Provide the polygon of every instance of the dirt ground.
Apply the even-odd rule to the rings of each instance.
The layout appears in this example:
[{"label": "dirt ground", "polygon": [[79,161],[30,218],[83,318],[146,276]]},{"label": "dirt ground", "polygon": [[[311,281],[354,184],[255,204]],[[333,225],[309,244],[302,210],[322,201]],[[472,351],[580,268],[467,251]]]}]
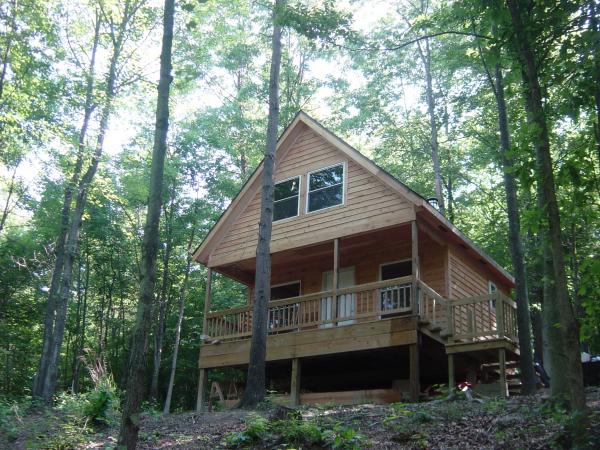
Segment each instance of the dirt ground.
[{"label": "dirt ground", "polygon": [[[300,409],[303,421],[317,421],[323,427],[339,427],[352,428],[359,437],[355,444],[336,447],[351,449],[542,449],[574,447],[568,432],[569,423],[565,415],[549,407],[542,393],[532,397],[513,397],[507,400],[486,399],[481,403],[463,400],[451,401],[434,401],[411,404],[305,407]],[[158,414],[143,415],[138,449],[225,449],[224,440],[228,432],[242,432],[249,414],[257,413],[240,410],[218,412],[173,414],[166,417]],[[102,449],[115,447],[118,430],[116,427],[88,433],[75,445],[72,440],[62,440],[58,433],[77,433],[76,425],[72,430],[63,423],[53,423],[46,415],[23,418],[23,434],[6,448],[16,449],[37,448],[71,448]],[[588,388],[588,404],[591,410],[588,448],[600,448],[600,388]],[[333,445],[321,446],[294,446],[284,445],[276,439],[239,446],[238,448],[266,449],[337,448]],[[55,434],[51,444],[40,437]],[[268,417],[270,412],[262,411],[257,414]],[[0,438],[0,448],[8,444]],[[40,421],[47,426],[39,427]]]}]

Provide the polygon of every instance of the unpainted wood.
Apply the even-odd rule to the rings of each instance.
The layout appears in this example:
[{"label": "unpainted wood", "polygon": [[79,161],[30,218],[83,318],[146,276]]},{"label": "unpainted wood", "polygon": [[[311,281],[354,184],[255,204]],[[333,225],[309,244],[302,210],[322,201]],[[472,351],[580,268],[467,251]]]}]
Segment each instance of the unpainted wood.
[{"label": "unpainted wood", "polygon": [[416,402],[419,400],[420,390],[420,375],[419,352],[419,347],[418,343],[414,343],[409,346],[410,372],[410,397],[412,402]]},{"label": "unpainted wood", "polygon": [[290,397],[290,405],[294,407],[300,405],[300,398],[301,376],[301,363],[299,358],[293,358],[292,361],[291,382]]},{"label": "unpainted wood", "polygon": [[206,410],[206,394],[208,383],[208,369],[200,368],[199,373],[198,387],[196,407],[196,412],[202,412]]}]

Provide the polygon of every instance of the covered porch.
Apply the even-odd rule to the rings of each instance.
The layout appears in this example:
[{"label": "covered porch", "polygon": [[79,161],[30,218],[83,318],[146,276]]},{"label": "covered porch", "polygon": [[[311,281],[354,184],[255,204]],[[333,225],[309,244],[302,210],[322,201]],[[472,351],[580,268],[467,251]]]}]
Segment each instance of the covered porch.
[{"label": "covered porch", "polygon": [[[327,355],[359,355],[370,351],[404,349],[411,398],[417,400],[420,389],[422,349],[423,336],[436,348],[434,359],[445,368],[440,372],[452,380],[453,376],[446,369],[446,344],[492,342],[516,342],[515,303],[499,291],[468,298],[448,299],[448,249],[427,225],[413,221],[402,225],[341,238],[318,244],[275,253],[272,257],[272,300],[268,306],[267,361],[274,367],[291,366],[292,403],[300,401],[300,368],[302,364]],[[248,285],[247,305],[219,311],[210,311],[211,288],[209,275],[206,297],[204,324],[204,341],[200,353],[201,385],[206,382],[207,369],[222,367],[243,367],[248,363],[252,322],[252,287],[254,280],[254,258],[223,266],[208,268]],[[453,347],[452,354],[469,350],[462,347]],[[454,356],[449,356],[448,363],[454,366]]]}]

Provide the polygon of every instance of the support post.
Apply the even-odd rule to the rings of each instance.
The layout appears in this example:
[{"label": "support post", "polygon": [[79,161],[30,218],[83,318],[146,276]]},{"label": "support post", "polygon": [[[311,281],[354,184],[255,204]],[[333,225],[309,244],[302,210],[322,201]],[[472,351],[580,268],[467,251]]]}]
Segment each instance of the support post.
[{"label": "support post", "polygon": [[498,350],[499,354],[499,363],[500,379],[500,383],[501,397],[507,397],[507,392],[506,369],[506,356],[504,347]]},{"label": "support post", "polygon": [[419,303],[418,284],[420,277],[419,257],[418,248],[418,229],[416,219],[411,222],[411,240],[412,248],[411,252],[412,262],[412,274],[413,278],[412,287],[411,297],[412,307],[412,312],[415,316],[419,314]]},{"label": "support post", "polygon": [[[205,411],[206,397],[206,393],[208,381],[208,369],[200,369],[199,372],[198,391],[197,396],[196,411],[199,412]],[[211,300],[212,269],[207,267],[206,292],[205,297],[204,312],[202,334],[204,335],[208,335],[207,325],[208,323],[208,318],[207,316],[209,311]]]},{"label": "support post", "polygon": [[337,291],[339,287],[339,238],[335,238],[334,241],[333,269],[332,276],[332,286],[333,290],[332,305],[332,314],[333,326],[337,325],[337,305],[338,301],[337,296]]},{"label": "support post", "polygon": [[208,369],[200,369],[199,374],[198,388],[196,408],[196,412],[202,412],[206,411],[206,400],[207,400],[206,396],[208,381]]},{"label": "support post", "polygon": [[300,404],[300,396],[301,374],[301,364],[299,358],[293,358],[292,361],[291,386],[290,393],[290,406],[295,407]]},{"label": "support post", "polygon": [[210,310],[211,299],[212,269],[207,267],[206,293],[205,294],[204,314],[203,321],[203,328],[202,333],[207,336],[207,328],[208,318],[207,316]]},{"label": "support post", "polygon": [[454,389],[456,383],[455,380],[454,354],[448,354],[448,383],[449,395],[451,395]]},{"label": "support post", "polygon": [[419,355],[419,343],[409,345],[410,374],[410,398],[412,402],[416,402],[419,400],[420,388],[420,378]]},{"label": "support post", "polygon": [[498,336],[499,339],[503,339],[505,337],[505,333],[504,304],[503,300],[498,294],[497,292],[491,295],[492,301],[495,301],[496,313],[496,317]]}]

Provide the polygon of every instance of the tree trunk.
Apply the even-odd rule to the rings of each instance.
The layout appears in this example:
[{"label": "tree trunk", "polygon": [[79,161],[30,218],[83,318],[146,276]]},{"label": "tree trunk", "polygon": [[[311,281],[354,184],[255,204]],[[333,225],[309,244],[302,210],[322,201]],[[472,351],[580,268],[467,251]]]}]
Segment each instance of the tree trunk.
[{"label": "tree trunk", "polygon": [[529,307],[529,301],[526,272],[523,253],[523,247],[520,234],[520,214],[513,160],[510,155],[510,139],[506,104],[504,94],[504,87],[502,71],[499,63],[495,64],[495,82],[494,91],[498,112],[498,122],[502,156],[503,172],[509,227],[509,248],[515,277],[517,308],[518,334],[520,353],[519,361],[521,373],[522,393],[526,395],[534,394],[536,387],[536,380],[533,362],[533,355],[531,339],[531,321]]},{"label": "tree trunk", "polygon": [[0,99],[2,99],[4,90],[4,86],[6,79],[12,45],[12,43],[16,29],[16,22],[17,16],[18,4],[17,0],[13,0],[11,10],[11,23],[9,33],[8,31],[9,36],[2,57],[2,68],[0,72]]},{"label": "tree trunk", "polygon": [[261,211],[258,241],[256,252],[255,294],[253,306],[251,346],[246,387],[239,407],[252,408],[265,399],[265,366],[266,352],[268,303],[270,299],[270,283],[271,269],[270,246],[272,224],[274,180],[273,175],[279,116],[279,76],[281,61],[281,26],[278,22],[278,15],[286,0],[276,0],[274,5],[273,14],[272,57],[270,71],[269,96],[269,110],[266,145],[263,166],[261,198]]},{"label": "tree trunk", "polygon": [[[549,137],[535,54],[531,44],[528,28],[523,21],[520,3],[516,0],[507,0],[516,39],[515,46],[520,58],[523,69],[524,92],[529,119],[535,131],[533,141],[536,157],[536,167],[538,187],[538,205],[543,213],[546,231],[543,242],[547,252],[545,256],[552,264],[551,270],[545,278],[545,283],[549,285],[547,290],[554,292],[549,302],[545,300],[558,314],[558,320],[559,327],[555,327],[559,333],[569,364],[565,366],[554,366],[551,378],[553,392],[568,392],[570,406],[584,417],[586,411],[579,343],[579,330],[570,301],[568,292],[559,213],[554,180]],[[551,350],[561,352],[564,350],[555,348]],[[564,370],[565,378],[559,375]],[[559,385],[566,380],[566,386]]]},{"label": "tree trunk", "polygon": [[185,301],[186,297],[190,271],[193,258],[192,253],[197,220],[197,210],[194,210],[194,214],[187,249],[187,256],[186,267],[182,284],[179,295],[179,309],[172,360],[169,380],[163,414],[169,414],[171,403],[175,377],[182,325],[185,307]]},{"label": "tree trunk", "polygon": [[438,131],[435,113],[435,101],[433,93],[433,85],[431,71],[431,55],[429,43],[429,39],[424,39],[425,43],[425,50],[424,52],[419,41],[417,43],[420,56],[424,67],[426,82],[426,95],[430,125],[431,153],[433,162],[435,189],[439,210],[445,216],[445,202],[442,187],[443,186],[439,156]]},{"label": "tree trunk", "polygon": [[158,306],[159,304],[158,321],[154,341],[153,364],[150,393],[150,401],[158,402],[158,388],[161,362],[164,336],[166,324],[167,304],[167,296],[169,285],[169,265],[172,248],[172,221],[174,205],[173,204],[175,196],[175,182],[173,184],[170,194],[170,206],[169,210],[165,215],[166,241],[166,245],[163,260],[163,271]]},{"label": "tree trunk", "polygon": [[600,169],[600,30],[598,18],[596,12],[596,0],[591,0],[589,3],[589,19],[590,28],[593,33],[594,39],[592,43],[592,52],[594,63],[593,88],[594,93],[595,109],[596,116],[595,131],[596,146],[598,163]]},{"label": "tree trunk", "polygon": [[132,450],[136,447],[140,421],[139,412],[144,393],[144,380],[147,350],[154,298],[154,290],[156,279],[156,262],[159,243],[159,231],[165,160],[167,149],[167,137],[169,122],[169,95],[172,78],[171,74],[172,64],[172,50],[175,4],[175,0],[164,0],[163,32],[160,61],[160,75],[158,90],[154,139],[148,207],[143,241],[140,283],[140,289],[136,319],[129,359],[126,394],[124,402],[118,445]]},{"label": "tree trunk", "polygon": [[71,221],[71,206],[74,188],[79,181],[81,173],[85,151],[85,141],[93,108],[93,95],[95,80],[95,66],[97,50],[99,42],[101,21],[99,13],[97,11],[91,57],[86,82],[86,93],[83,122],[80,129],[76,162],[70,182],[66,184],[61,211],[59,233],[56,244],[55,252],[56,256],[46,305],[42,351],[38,368],[34,381],[32,395],[46,399],[48,395],[45,391],[44,385],[46,381],[49,367],[52,363],[52,346],[55,339],[55,324],[66,255],[66,247]]}]

